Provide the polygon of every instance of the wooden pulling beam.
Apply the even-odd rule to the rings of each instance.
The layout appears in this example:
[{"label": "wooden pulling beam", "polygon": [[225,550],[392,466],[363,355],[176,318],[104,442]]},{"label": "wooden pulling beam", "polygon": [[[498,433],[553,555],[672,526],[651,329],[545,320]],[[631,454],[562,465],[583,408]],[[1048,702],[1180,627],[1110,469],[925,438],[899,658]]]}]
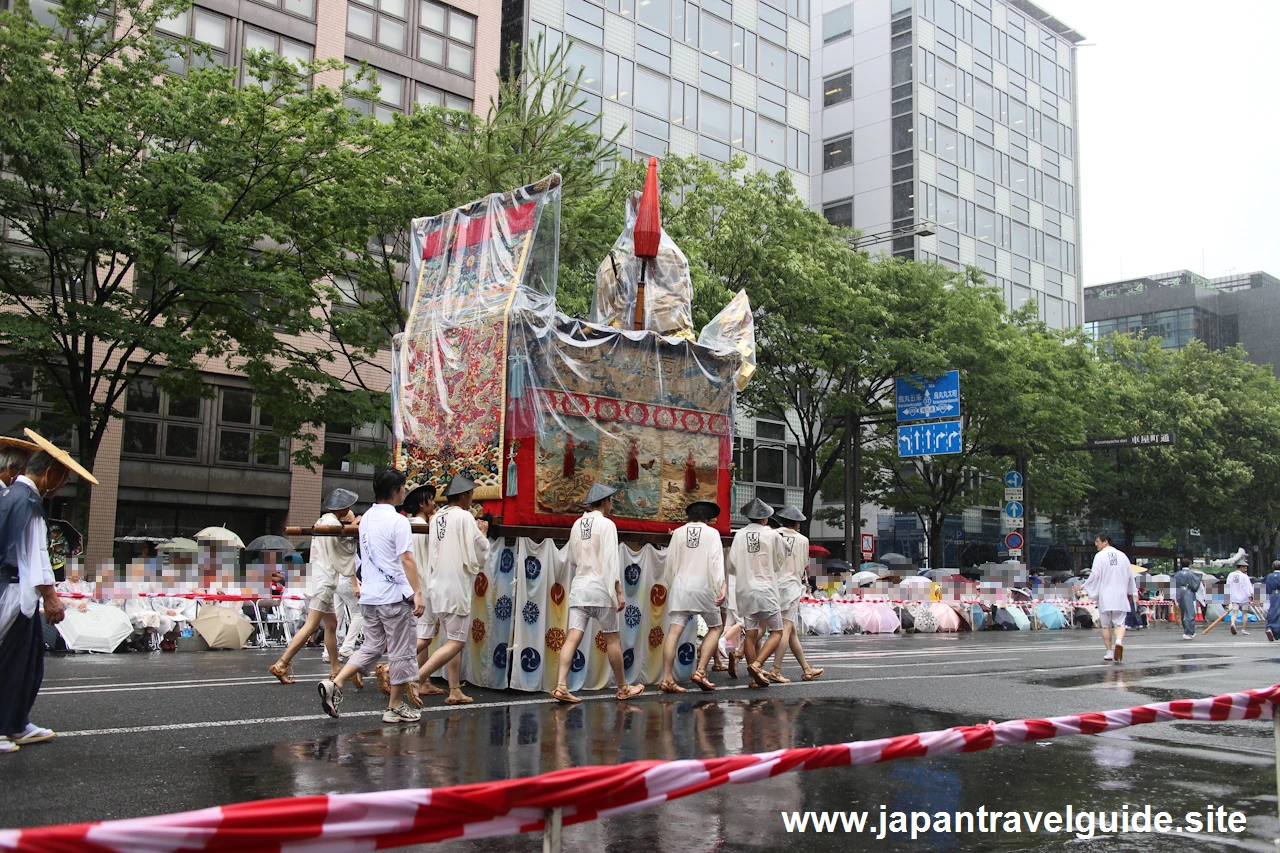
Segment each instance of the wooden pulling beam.
[{"label": "wooden pulling beam", "polygon": [[[503,526],[501,517],[491,521],[490,536],[523,537],[538,540],[552,539],[562,541],[568,538],[569,528],[515,525]],[[316,526],[309,527],[285,527],[285,536],[296,537],[338,536],[343,537],[358,537],[358,525],[330,526]],[[664,546],[670,542],[670,532],[639,532],[618,530],[618,541],[632,544]],[[430,534],[430,524],[419,522],[411,522],[412,532],[416,534]],[[731,537],[721,536],[722,543],[727,546],[732,542]]]}]

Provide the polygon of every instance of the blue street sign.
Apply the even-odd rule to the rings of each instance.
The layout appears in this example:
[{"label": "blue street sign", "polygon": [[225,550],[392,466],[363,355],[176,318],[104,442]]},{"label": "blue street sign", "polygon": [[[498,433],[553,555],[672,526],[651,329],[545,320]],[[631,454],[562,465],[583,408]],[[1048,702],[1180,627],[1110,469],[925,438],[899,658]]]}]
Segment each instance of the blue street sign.
[{"label": "blue street sign", "polygon": [[1004,510],[1006,516],[1013,519],[1017,519],[1022,517],[1024,513],[1024,508],[1022,502],[1012,501],[1006,504]]},{"label": "blue street sign", "polygon": [[959,420],[903,425],[898,425],[898,452],[900,457],[908,457],[930,455],[953,454],[962,453],[961,425]]},{"label": "blue street sign", "polygon": [[1004,478],[1004,483],[1006,488],[1019,488],[1023,486],[1023,477],[1018,471],[1009,471]]},{"label": "blue street sign", "polygon": [[939,418],[959,418],[960,412],[959,371],[951,371],[933,379],[927,379],[917,376],[895,379],[897,421],[912,421]]},{"label": "blue street sign", "polygon": [[954,540],[957,542],[965,542],[965,530],[956,530],[954,533]]},{"label": "blue street sign", "polygon": [[1005,544],[1007,549],[1016,550],[1021,549],[1024,543],[1022,535],[1015,531],[1009,533],[1005,538]]}]

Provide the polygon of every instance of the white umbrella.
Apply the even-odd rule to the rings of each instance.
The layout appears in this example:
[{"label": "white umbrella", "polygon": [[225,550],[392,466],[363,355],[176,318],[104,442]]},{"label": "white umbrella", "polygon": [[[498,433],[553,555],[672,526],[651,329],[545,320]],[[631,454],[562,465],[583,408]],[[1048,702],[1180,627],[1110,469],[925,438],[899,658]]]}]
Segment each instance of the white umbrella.
[{"label": "white umbrella", "polygon": [[195,553],[199,551],[199,544],[193,540],[181,537],[176,537],[156,546],[156,550],[161,552],[174,553],[180,552],[189,553]]},{"label": "white umbrella", "polygon": [[923,576],[917,575],[906,577],[900,582],[900,586],[923,586],[927,587],[932,584],[932,580],[930,578]]},{"label": "white umbrella", "polygon": [[879,580],[880,575],[872,571],[860,571],[850,577],[849,582],[852,586],[857,587],[871,584]]},{"label": "white umbrella", "polygon": [[235,533],[222,526],[211,526],[203,529],[194,535],[197,542],[209,542],[227,545],[242,549],[245,547],[243,540]]},{"label": "white umbrella", "polygon": [[77,603],[72,603],[67,607],[64,620],[56,626],[70,650],[111,653],[132,634],[133,628],[129,617],[119,608],[88,602],[85,612],[80,612]]}]

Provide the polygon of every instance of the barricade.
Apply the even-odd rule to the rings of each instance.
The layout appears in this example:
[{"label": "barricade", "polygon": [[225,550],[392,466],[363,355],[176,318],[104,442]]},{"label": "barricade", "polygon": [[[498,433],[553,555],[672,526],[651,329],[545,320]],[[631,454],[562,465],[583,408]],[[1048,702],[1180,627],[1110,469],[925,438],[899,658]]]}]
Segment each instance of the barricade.
[{"label": "barricade", "polygon": [[1265,689],[1062,717],[989,723],[881,739],[703,760],[647,761],[566,769],[533,777],[443,788],[326,795],[256,801],[177,814],[107,822],[0,831],[0,850],[49,853],[132,853],[136,851],[269,853],[332,853],[386,848],[460,838],[485,838],[544,831],[544,850],[558,850],[561,827],[638,810],[723,785],[748,783],[791,772],[981,751],[994,747],[1079,734],[1097,734],[1138,725],[1176,720],[1217,721],[1272,719],[1280,753],[1280,717],[1273,712],[1280,693],[1279,685]]}]

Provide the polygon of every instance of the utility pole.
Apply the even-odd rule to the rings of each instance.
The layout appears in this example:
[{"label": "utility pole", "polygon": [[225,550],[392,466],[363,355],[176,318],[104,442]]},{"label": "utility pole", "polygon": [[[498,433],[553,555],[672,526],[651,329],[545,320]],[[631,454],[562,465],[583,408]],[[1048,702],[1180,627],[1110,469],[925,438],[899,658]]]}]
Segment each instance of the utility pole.
[{"label": "utility pole", "polygon": [[1031,561],[1031,533],[1033,528],[1028,471],[1028,458],[1025,452],[1020,451],[1017,455],[1017,469],[1022,479],[1024,513],[1023,511],[1021,533],[1023,538],[1024,560],[1029,572]]},{"label": "utility pole", "polygon": [[844,443],[845,475],[844,482],[844,508],[845,560],[852,568],[861,564],[854,561],[854,520],[853,509],[854,495],[857,490],[855,483],[857,465],[853,461],[853,447],[860,447],[860,442],[853,438],[854,424],[861,422],[855,413],[850,412],[846,416]]}]

